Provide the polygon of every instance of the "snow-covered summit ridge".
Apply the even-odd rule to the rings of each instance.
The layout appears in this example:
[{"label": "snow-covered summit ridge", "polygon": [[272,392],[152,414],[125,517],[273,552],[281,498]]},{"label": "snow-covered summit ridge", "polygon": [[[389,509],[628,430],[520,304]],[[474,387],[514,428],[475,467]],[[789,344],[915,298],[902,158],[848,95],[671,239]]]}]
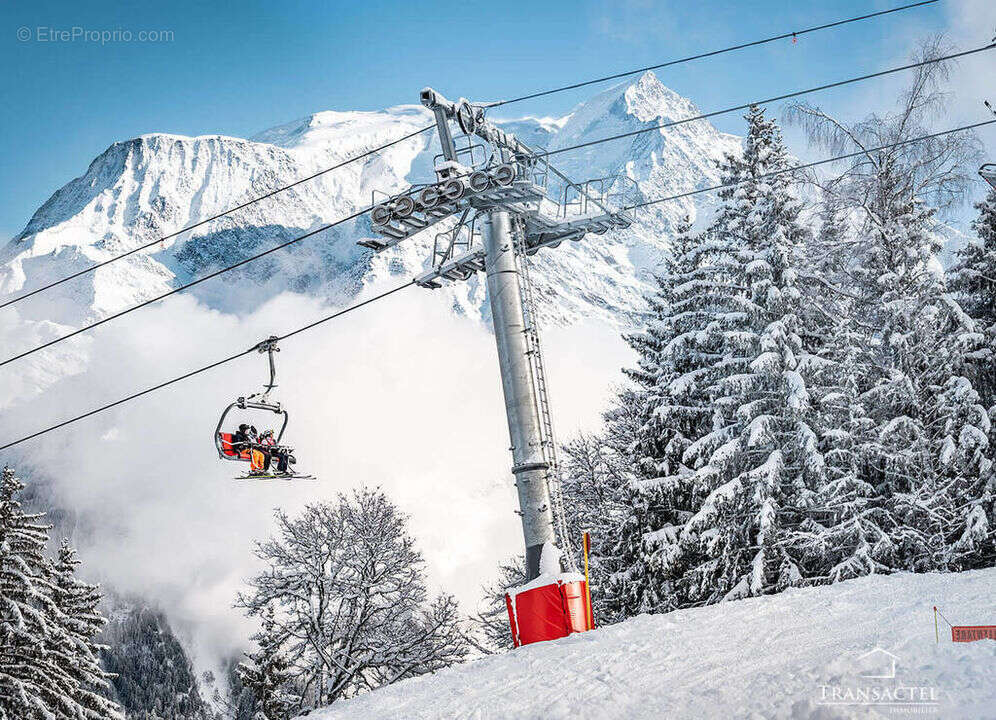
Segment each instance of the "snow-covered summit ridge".
[{"label": "snow-covered summit ridge", "polygon": [[625,87],[624,95],[628,113],[641,121],[648,122],[657,120],[667,122],[700,115],[700,111],[692,102],[663,85],[652,71],[648,71],[640,77],[636,83]]},{"label": "snow-covered summit ridge", "polygon": [[[114,144],[93,161],[85,173],[56,192],[34,215],[18,238],[0,250],[0,296],[18,293],[156,239],[431,124],[431,114],[420,105],[403,105],[380,111],[325,111],[268,129],[246,140],[216,134],[195,137],[153,133]],[[373,191],[395,192],[414,182],[430,180],[438,144],[433,133],[425,133],[196,229],[18,305],[22,318],[73,325],[104,316],[272,245],[348,215],[370,203]],[[670,203],[643,211],[631,230],[573,243],[535,257],[540,296],[557,300],[543,305],[545,314],[561,323],[588,316],[624,323],[640,305],[649,275],[668,248],[668,233],[676,221],[711,205],[706,195],[701,200]],[[286,288],[341,301],[378,278],[420,273],[432,240],[429,232],[377,257],[355,247],[355,241],[370,234],[368,221],[362,218],[197,288],[196,295],[209,306],[228,311],[239,309],[241,296],[252,288],[255,304]],[[636,182],[643,197],[654,197],[716,183],[715,159],[739,147],[739,141],[702,121],[555,156],[555,165],[575,180],[626,173]],[[637,80],[605,90],[560,119],[526,117],[501,123],[528,143],[555,149],[695,113],[694,106],[647,73]],[[473,281],[451,289],[456,309],[471,315],[482,313],[483,289]]]},{"label": "snow-covered summit ridge", "polygon": [[382,111],[321,111],[293,121],[267,129],[251,137],[252,141],[272,144],[280,147],[289,148],[320,145],[324,142],[340,142],[343,134],[355,132],[359,127],[375,131],[385,125],[391,134],[389,140],[399,135],[395,123],[400,120],[411,121],[426,126],[434,122],[433,114],[422,105],[401,105]]},{"label": "snow-covered summit ridge", "polygon": [[[945,627],[936,645],[931,607],[937,604],[953,621],[968,624],[992,622],[991,590],[996,580],[996,568],[953,574],[872,576],[824,587],[788,590],[783,593],[658,615],[642,615],[619,624],[465,663],[427,676],[408,680],[308,714],[309,720],[382,719],[566,720],[657,720],[661,718],[796,718],[813,720],[883,717],[892,707],[840,703],[863,688],[897,689],[923,687],[936,695],[938,705],[901,707],[904,715],[973,719],[994,717],[996,687],[990,679],[996,658],[996,641],[953,644]],[[882,678],[894,669],[895,678]]]}]

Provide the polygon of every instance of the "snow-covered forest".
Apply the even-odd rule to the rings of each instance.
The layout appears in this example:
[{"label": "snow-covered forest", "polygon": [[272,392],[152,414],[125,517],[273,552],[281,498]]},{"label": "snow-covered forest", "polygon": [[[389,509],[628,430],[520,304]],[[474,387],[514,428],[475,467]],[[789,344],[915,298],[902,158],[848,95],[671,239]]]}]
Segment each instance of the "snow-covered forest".
[{"label": "snow-covered forest", "polygon": [[791,107],[789,118],[804,125],[815,143],[830,149],[867,148],[826,177],[783,172],[792,162],[776,122],[761,108],[750,109],[743,155],[722,162],[723,178],[738,185],[722,192],[723,205],[705,230],[681,233],[649,299],[644,329],[627,337],[640,359],[606,417],[604,435],[579,438],[570,449],[575,526],[594,529],[595,602],[603,622],[881,573],[968,570],[996,563],[996,491],[992,427],[996,412],[994,358],[996,332],[996,190],[977,206],[976,235],[958,250],[950,268],[939,265],[938,215],[964,196],[977,150],[972,140],[942,138],[915,146],[901,143],[923,131],[944,97],[935,88],[943,67],[919,72],[894,112],[849,126],[811,104]]},{"label": "snow-covered forest", "polygon": [[20,495],[24,485],[10,468],[4,468],[0,476],[0,720],[64,718],[68,720],[117,719],[124,717],[120,707],[109,698],[112,694],[107,673],[101,666],[96,638],[105,622],[98,608],[102,596],[97,587],[86,583],[75,575],[79,561],[73,548],[64,539],[54,557],[46,554],[50,527],[44,523],[44,515],[26,512],[22,507]]}]

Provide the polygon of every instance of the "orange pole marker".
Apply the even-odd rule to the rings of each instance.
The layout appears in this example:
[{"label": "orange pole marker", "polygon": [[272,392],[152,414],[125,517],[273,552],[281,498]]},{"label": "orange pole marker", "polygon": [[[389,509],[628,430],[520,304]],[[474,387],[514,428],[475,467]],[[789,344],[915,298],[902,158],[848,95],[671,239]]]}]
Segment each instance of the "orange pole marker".
[{"label": "orange pole marker", "polygon": [[583,548],[584,560],[585,582],[587,597],[588,623],[590,628],[594,628],[593,613],[589,575],[590,532],[583,533]]}]

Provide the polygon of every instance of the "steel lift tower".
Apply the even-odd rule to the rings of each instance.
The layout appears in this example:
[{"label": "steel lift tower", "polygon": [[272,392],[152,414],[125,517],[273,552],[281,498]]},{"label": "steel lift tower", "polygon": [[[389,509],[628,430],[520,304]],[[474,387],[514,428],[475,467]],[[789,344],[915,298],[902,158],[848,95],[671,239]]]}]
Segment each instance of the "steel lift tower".
[{"label": "steel lift tower", "polygon": [[[426,288],[439,288],[443,283],[466,280],[483,270],[494,325],[524,538],[528,581],[538,576],[544,544],[560,544],[571,559],[568,539],[564,537],[555,441],[533,295],[526,259],[540,249],[583,237],[587,233],[627,227],[633,222],[626,214],[609,210],[604,204],[617,184],[607,177],[577,185],[551,167],[543,156],[486,120],[483,107],[463,100],[453,103],[428,87],[421,92],[421,103],[434,112],[442,153],[434,161],[436,180],[391,196],[376,193],[370,221],[378,237],[360,243],[379,252],[452,217],[457,223],[437,235],[428,269],[415,282]],[[548,179],[551,173],[560,178],[562,201],[548,199]],[[453,124],[460,130],[454,140]]]}]

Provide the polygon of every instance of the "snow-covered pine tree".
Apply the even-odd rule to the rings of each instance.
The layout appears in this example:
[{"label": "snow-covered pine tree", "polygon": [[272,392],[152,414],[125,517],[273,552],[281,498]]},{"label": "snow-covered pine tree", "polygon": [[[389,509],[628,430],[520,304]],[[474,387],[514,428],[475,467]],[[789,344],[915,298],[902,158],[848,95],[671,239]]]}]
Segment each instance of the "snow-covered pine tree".
[{"label": "snow-covered pine tree", "polygon": [[17,720],[52,717],[52,699],[68,695],[72,690],[72,681],[47,658],[48,592],[44,569],[44,551],[48,538],[49,526],[40,524],[41,514],[30,515],[23,512],[17,495],[24,487],[10,467],[4,467],[0,480],[0,720]]},{"label": "snow-covered pine tree", "polygon": [[835,360],[819,372],[819,446],[825,460],[825,478],[822,485],[814,489],[803,501],[806,516],[795,535],[794,546],[799,553],[804,575],[808,583],[836,582],[878,572],[888,572],[895,559],[895,550],[889,532],[893,524],[875,488],[863,479],[866,457],[865,444],[874,424],[867,414],[860,398],[858,356],[860,337],[855,331],[849,307],[838,306],[839,317],[823,350]]},{"label": "snow-covered pine tree", "polygon": [[696,482],[711,489],[701,506],[682,530],[682,545],[693,545],[701,556],[683,577],[691,600],[709,602],[772,592],[798,582],[802,574],[791,552],[794,528],[806,518],[798,499],[820,485],[825,470],[814,429],[808,380],[825,362],[803,347],[796,253],[808,234],[799,220],[800,204],[790,195],[788,175],[768,175],[789,166],[779,127],[755,106],[747,114],[748,130],[742,159],[729,158],[723,168],[724,182],[737,184],[722,193],[723,206],[708,236],[726,302],[716,319],[723,324],[721,350],[707,373],[714,410],[711,431],[691,444],[683,458],[695,468]]},{"label": "snow-covered pine tree", "polygon": [[[621,500],[626,506],[626,511],[620,518],[617,530],[617,538],[612,545],[612,570],[604,587],[604,603],[597,616],[600,623],[613,622],[642,613],[666,612],[676,607],[672,585],[658,562],[659,545],[656,541],[658,537],[657,516],[663,510],[659,492],[656,487],[642,488],[634,480],[622,491]],[[598,593],[593,590],[593,603]]]},{"label": "snow-covered pine tree", "polygon": [[51,526],[41,524],[42,514],[25,514],[18,497],[24,486],[12,469],[5,467],[0,475],[0,720],[94,720],[120,717],[115,706],[92,696],[99,688],[81,685],[82,678],[91,676],[74,665],[80,657],[72,631],[74,624],[63,612],[57,601],[58,591],[53,581],[51,564],[44,554]]},{"label": "snow-covered pine tree", "polygon": [[996,557],[996,480],[990,448],[990,420],[971,382],[966,377],[956,376],[949,378],[938,400],[939,415],[943,423],[943,431],[935,442],[934,450],[939,462],[939,481],[946,489],[949,517],[945,517],[945,569],[960,570],[991,566]]},{"label": "snow-covered pine tree", "polygon": [[281,649],[282,642],[276,627],[272,608],[266,608],[261,613],[261,629],[252,637],[257,646],[256,652],[246,654],[247,661],[238,665],[237,672],[243,686],[251,691],[256,701],[257,711],[252,720],[288,720],[296,714],[295,710],[299,708],[301,698],[291,691],[291,665]]},{"label": "snow-covered pine tree", "polygon": [[972,226],[978,236],[956,252],[956,261],[950,272],[951,286],[965,312],[975,324],[974,332],[963,340],[968,347],[963,368],[970,382],[960,377],[950,378],[941,399],[943,406],[941,414],[945,419],[945,435],[942,441],[942,472],[945,477],[956,475],[953,504],[953,526],[949,532],[949,539],[957,538],[952,544],[950,561],[956,569],[987,566],[996,561],[996,485],[996,435],[992,432],[996,417],[996,188],[975,206],[979,213]]},{"label": "snow-covered pine tree", "polygon": [[988,193],[985,199],[976,205],[979,214],[972,224],[977,236],[957,251],[955,263],[950,270],[950,286],[967,315],[975,322],[977,336],[967,357],[969,362],[966,371],[979,395],[984,406],[991,414],[991,420],[996,420],[996,188]]},{"label": "snow-covered pine tree", "polygon": [[[940,136],[912,143],[905,141],[929,133],[931,115],[944,109],[946,100],[939,84],[947,78],[948,66],[932,61],[918,67],[895,112],[870,117],[850,126],[809,105],[797,105],[790,114],[801,121],[814,141],[834,151],[883,145],[884,150],[862,153],[825,187],[857,220],[851,261],[846,269],[856,336],[859,401],[871,424],[861,443],[860,479],[873,488],[889,518],[877,524],[888,531],[893,550],[889,568],[922,571],[947,568],[958,502],[952,493],[959,483],[941,478],[943,438],[961,433],[949,426],[956,414],[941,401],[950,378],[962,376],[968,365],[973,323],[948,293],[937,256],[940,249],[935,213],[958,203],[973,179],[966,169],[978,154],[971,136]],[[916,60],[934,60],[945,51],[938,38],[920,47]]]},{"label": "snow-covered pine tree", "polygon": [[637,354],[637,366],[626,371],[634,386],[621,392],[614,406],[605,414],[608,442],[630,464],[629,477],[622,473],[616,495],[622,509],[613,520],[616,529],[607,531],[611,542],[596,552],[596,564],[607,571],[602,615],[611,620],[648,612],[664,612],[682,604],[674,582],[680,575],[682,553],[677,533],[694,511],[689,471],[681,457],[691,441],[707,429],[710,415],[699,377],[715,346],[713,334],[700,332],[696,323],[704,309],[690,306],[685,295],[698,286],[694,277],[699,256],[691,250],[700,238],[689,236],[687,221],[673,243],[673,253],[656,278],[656,291],[647,298],[648,308],[644,330],[625,337]]},{"label": "snow-covered pine tree", "polygon": [[937,475],[929,418],[936,399],[936,391],[955,370],[944,332],[944,290],[940,275],[931,267],[940,244],[931,230],[933,211],[911,197],[896,192],[902,181],[895,177],[896,169],[884,164],[881,175],[880,191],[868,220],[867,243],[861,266],[854,269],[864,299],[856,307],[869,331],[864,341],[864,364],[870,374],[863,398],[876,424],[869,447],[869,481],[878,488],[893,519],[892,539],[897,548],[897,569],[924,571],[940,568],[944,541],[943,517],[935,511],[949,504]]},{"label": "snow-covered pine tree", "polygon": [[75,575],[80,562],[75,551],[66,538],[62,540],[56,559],[48,564],[52,601],[59,612],[58,620],[64,632],[60,634],[60,645],[52,654],[75,681],[74,700],[86,711],[86,717],[92,720],[118,720],[124,717],[120,707],[107,698],[110,687],[107,673],[102,669],[99,658],[101,646],[95,641],[106,621],[98,609],[102,596],[98,586],[84,582]]},{"label": "snow-covered pine tree", "polygon": [[864,481],[865,445],[873,425],[860,398],[862,373],[857,349],[865,339],[858,331],[853,307],[858,297],[852,294],[850,272],[856,239],[846,210],[832,185],[824,192],[819,215],[819,229],[805,246],[800,282],[806,301],[799,310],[805,318],[803,344],[828,360],[817,369],[809,388],[814,397],[820,451],[825,459],[825,476],[821,485],[803,490],[797,499],[802,519],[793,537],[793,552],[798,552],[805,583],[832,582],[889,570],[895,551],[886,528],[892,526],[874,487]]}]

